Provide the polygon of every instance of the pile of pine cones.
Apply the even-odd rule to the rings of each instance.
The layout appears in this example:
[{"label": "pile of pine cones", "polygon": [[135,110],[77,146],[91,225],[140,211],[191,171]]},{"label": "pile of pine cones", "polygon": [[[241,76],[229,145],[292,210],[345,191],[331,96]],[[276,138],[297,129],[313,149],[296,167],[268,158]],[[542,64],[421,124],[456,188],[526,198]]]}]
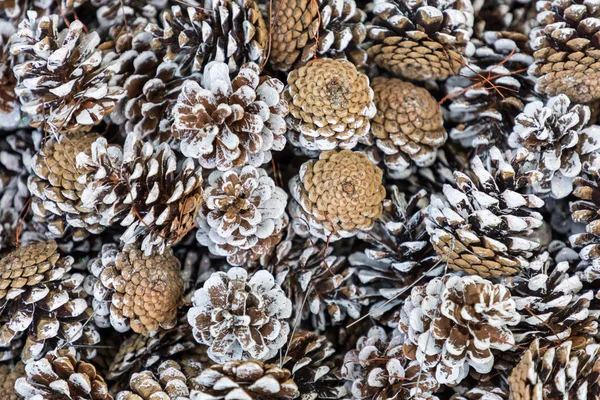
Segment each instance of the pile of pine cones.
[{"label": "pile of pine cones", "polygon": [[600,0],[0,0],[0,399],[41,400],[600,400]]}]

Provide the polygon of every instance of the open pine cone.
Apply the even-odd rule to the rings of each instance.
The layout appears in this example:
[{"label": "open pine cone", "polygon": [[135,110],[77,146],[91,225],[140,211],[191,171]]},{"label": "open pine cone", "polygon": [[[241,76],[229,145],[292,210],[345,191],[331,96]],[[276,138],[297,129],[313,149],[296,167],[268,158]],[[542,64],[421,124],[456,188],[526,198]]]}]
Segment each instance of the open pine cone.
[{"label": "open pine cone", "polygon": [[580,233],[572,235],[569,240],[574,247],[578,248],[582,248],[580,255],[583,259],[593,261],[597,266],[600,255],[600,156],[597,154],[592,154],[588,161],[583,163],[583,170],[585,173],[575,179],[574,182],[575,188],[572,194],[578,199],[570,203],[571,219],[576,222],[586,224],[584,233]]}]

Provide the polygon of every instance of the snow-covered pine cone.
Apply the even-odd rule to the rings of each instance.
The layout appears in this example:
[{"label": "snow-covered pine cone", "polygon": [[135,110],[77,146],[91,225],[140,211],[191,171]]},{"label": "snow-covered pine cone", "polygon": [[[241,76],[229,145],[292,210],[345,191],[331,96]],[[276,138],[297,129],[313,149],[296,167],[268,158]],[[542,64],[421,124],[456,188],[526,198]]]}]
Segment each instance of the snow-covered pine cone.
[{"label": "snow-covered pine cone", "polygon": [[427,226],[431,241],[440,258],[447,262],[452,269],[487,277],[496,277],[515,274],[528,265],[528,258],[533,257],[533,251],[540,247],[539,243],[527,237],[544,223],[541,213],[530,210],[540,208],[544,205],[543,200],[532,194],[526,195],[521,194],[517,191],[526,183],[526,178],[508,162],[504,158],[500,151],[495,147],[490,150],[491,168],[486,168],[478,156],[474,157],[471,162],[473,179],[461,172],[455,172],[456,188],[446,183],[442,189],[448,203],[433,195]]},{"label": "snow-covered pine cone", "polygon": [[583,348],[574,348],[574,344],[569,340],[556,347],[540,348],[539,341],[535,340],[531,345],[518,365],[512,371],[509,378],[511,399],[518,400],[556,399],[573,400],[600,400],[600,344],[591,344]]},{"label": "snow-covered pine cone", "polygon": [[116,245],[104,245],[98,257],[90,261],[88,268],[92,274],[86,278],[86,290],[93,296],[94,316],[97,325],[101,327],[112,327],[119,332],[125,332],[131,328],[135,332],[150,336],[161,330],[173,328],[177,321],[177,309],[181,302],[183,291],[183,280],[180,273],[180,262],[168,250],[163,254],[154,254],[147,256],[141,249],[120,251]]},{"label": "snow-covered pine cone", "polygon": [[469,389],[465,394],[456,394],[451,397],[450,400],[508,400],[508,394],[500,388],[496,388],[489,390],[477,388]]},{"label": "snow-covered pine cone", "polygon": [[11,52],[18,56],[22,56],[24,61],[16,64],[13,70],[18,82],[15,91],[22,103],[21,110],[31,117],[31,127],[41,127],[50,132],[57,133],[89,131],[111,113],[118,98],[124,94],[124,89],[108,85],[109,76],[101,66],[101,51],[97,49],[100,39],[97,32],[85,33],[83,23],[77,20],[73,21],[68,28],[59,32],[60,19],[58,15],[44,16],[38,19],[36,11],[28,11],[27,16],[20,24],[16,39],[11,48]]},{"label": "snow-covered pine cone", "polygon": [[549,97],[565,93],[574,103],[589,103],[600,98],[600,45],[596,39],[600,27],[597,23],[600,13],[600,9],[596,1],[572,0],[544,0],[536,2],[538,26],[531,31],[531,46],[535,52],[534,57],[536,61],[529,69],[529,73],[538,78],[536,86],[537,91]]},{"label": "snow-covered pine cone", "polygon": [[573,181],[581,172],[581,166],[590,153],[600,149],[600,126],[596,125],[588,126],[592,112],[588,106],[579,104],[572,104],[567,95],[561,94],[547,100],[545,104],[540,101],[536,101],[526,105],[523,112],[516,117],[514,129],[509,138],[510,146],[520,149],[524,147],[528,151],[527,162],[530,169],[536,171],[533,189],[537,192],[542,193],[551,192],[552,196],[559,199],[568,196],[573,190]]},{"label": "snow-covered pine cone", "polygon": [[368,134],[370,127],[370,120],[375,116],[376,110],[373,91],[369,85],[369,78],[348,61],[323,58],[290,72],[288,76],[288,85],[285,92],[285,97],[289,105],[290,114],[287,120],[291,129],[288,134],[291,143],[305,151],[319,151],[337,149],[353,149],[357,144],[359,139]]},{"label": "snow-covered pine cone", "polygon": [[371,85],[374,91],[374,100],[377,108],[377,112],[371,123],[373,137],[379,150],[383,153],[383,159],[389,175],[397,179],[406,178],[412,174],[417,167],[429,167],[435,162],[437,149],[446,142],[447,134],[443,126],[442,110],[433,96],[426,89],[395,78],[378,77],[373,80]]},{"label": "snow-covered pine cone", "polygon": [[20,396],[15,391],[14,387],[15,381],[19,378],[24,375],[25,371],[25,365],[19,361],[13,367],[8,364],[0,364],[0,395],[3,399],[8,400],[19,400]]},{"label": "snow-covered pine cone", "polygon": [[[126,30],[138,21],[144,19],[155,21],[159,15],[160,11],[166,8],[168,4],[168,0],[91,0],[92,5],[96,8],[96,17],[100,31],[105,31],[118,26],[121,30]],[[89,0],[78,0],[85,2]],[[128,27],[123,29],[124,25]]]},{"label": "snow-covered pine cone", "polygon": [[292,224],[297,233],[303,236],[312,235],[329,242],[356,235],[360,231],[367,231],[372,228],[375,220],[381,216],[383,208],[382,204],[386,193],[382,181],[382,171],[369,160],[365,153],[348,150],[321,152],[318,160],[309,160],[301,166],[299,174],[291,179],[289,185],[291,194],[295,201],[290,204],[290,213],[293,220]]},{"label": "snow-covered pine cone", "polygon": [[15,93],[16,79],[14,75],[12,66],[13,62],[13,57],[10,51],[11,37],[16,30],[12,24],[4,20],[0,20],[0,129],[13,129],[18,126],[21,119],[20,107]]},{"label": "snow-covered pine cone", "polygon": [[416,81],[442,80],[459,72],[472,31],[474,20],[471,0],[450,1],[444,0],[421,0],[417,1],[397,0],[374,0],[373,5],[374,17],[368,29],[368,38],[374,43],[368,50],[368,55],[376,64],[397,76]]},{"label": "snow-covered pine cone", "polygon": [[367,60],[367,53],[361,46],[366,37],[366,28],[363,23],[366,19],[366,13],[352,0],[335,1],[331,0],[318,0],[315,4],[310,0],[275,0],[272,5],[273,14],[272,46],[269,61],[275,69],[285,71],[303,66],[314,58],[315,54],[322,57],[341,58],[346,58],[358,67],[363,67]]},{"label": "snow-covered pine cone", "polygon": [[247,272],[242,268],[234,267],[225,272],[216,272],[193,294],[193,306],[188,312],[188,320],[193,329],[194,336],[199,343],[210,346],[207,353],[214,362],[225,362],[233,360],[253,359],[264,360],[271,358],[286,344],[290,329],[287,319],[291,316],[292,304],[267,270],[259,271],[249,277]]},{"label": "snow-covered pine cone", "polygon": [[78,361],[74,353],[64,350],[51,351],[41,359],[25,366],[25,374],[15,382],[15,391],[26,400],[48,399],[78,399],[101,400],[111,400],[114,398],[109,393],[108,387],[103,378],[97,373],[96,369],[92,364],[82,361]]},{"label": "snow-covered pine cone", "polygon": [[376,326],[370,329],[366,335],[359,338],[355,349],[348,351],[345,355],[341,372],[343,377],[351,383],[351,392],[354,399],[393,400],[413,399],[416,395],[429,393],[438,389],[439,384],[429,371],[423,370],[417,361],[410,361],[403,355],[402,336],[398,334],[387,334],[384,328]]},{"label": "snow-covered pine cone", "polygon": [[456,385],[468,375],[470,367],[482,374],[489,373],[492,369],[494,362],[493,350],[507,351],[516,343],[509,327],[518,324],[520,319],[515,302],[507,288],[501,284],[494,284],[476,275],[462,277],[454,275],[450,275],[443,278],[435,278],[426,285],[414,287],[402,308],[399,329],[406,337],[404,348],[405,357],[418,361],[422,369],[431,370],[439,384]]},{"label": "snow-covered pine cone", "polygon": [[186,81],[173,109],[173,117],[172,134],[178,141],[180,151],[186,156],[197,159],[203,168],[225,171],[249,164],[257,167],[271,160],[271,151],[282,151],[286,141],[285,135],[286,127],[285,117],[288,113],[288,106],[282,95],[284,84],[276,78],[260,77],[260,67],[252,62],[243,65],[232,80],[228,67],[224,62],[210,62],[203,70],[202,80],[198,82],[191,80]]},{"label": "snow-covered pine cone", "polygon": [[5,352],[5,347],[10,348],[12,343],[25,335],[26,341],[21,353],[21,359],[26,363],[42,357],[48,349],[60,347],[81,345],[81,349],[89,358],[94,355],[93,345],[99,343],[100,337],[94,326],[86,323],[91,317],[92,311],[83,287],[84,275],[70,272],[74,258],[69,256],[61,257],[56,242],[48,241],[21,247],[0,260],[0,350],[0,354]]}]

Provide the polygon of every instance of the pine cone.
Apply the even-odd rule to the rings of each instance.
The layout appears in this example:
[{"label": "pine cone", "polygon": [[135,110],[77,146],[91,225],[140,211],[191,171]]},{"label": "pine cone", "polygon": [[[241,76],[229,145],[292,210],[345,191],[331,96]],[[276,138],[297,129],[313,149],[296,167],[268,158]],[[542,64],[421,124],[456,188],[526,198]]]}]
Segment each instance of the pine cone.
[{"label": "pine cone", "polygon": [[600,344],[591,344],[582,349],[574,349],[571,341],[564,342],[557,348],[542,349],[536,339],[532,344],[517,367],[513,370],[509,378],[511,399],[518,400],[539,399],[543,398],[548,399],[559,398],[567,400],[583,399],[596,400],[600,399]]},{"label": "pine cone", "polygon": [[456,394],[451,397],[450,400],[508,400],[508,395],[501,389],[497,388],[490,390],[481,389],[477,388],[474,388],[461,395],[460,394]]},{"label": "pine cone", "polygon": [[169,329],[175,326],[177,319],[176,309],[180,304],[183,292],[183,280],[180,274],[180,265],[178,260],[168,251],[163,254],[155,254],[148,256],[140,250],[121,251],[114,245],[104,245],[98,258],[91,260],[88,268],[92,274],[86,279],[86,290],[94,296],[94,318],[99,327],[107,327],[111,325],[119,332],[124,332],[131,328],[134,332],[151,336],[161,329]]},{"label": "pine cone", "polygon": [[293,224],[296,231],[304,236],[310,234],[329,242],[356,235],[360,231],[366,231],[372,228],[374,221],[382,215],[382,202],[385,197],[385,189],[382,184],[382,171],[370,161],[364,153],[347,150],[337,151],[332,150],[321,153],[318,160],[312,160],[303,164],[299,173],[290,182],[290,191],[296,203],[291,204],[290,211],[294,220]]},{"label": "pine cone", "polygon": [[25,371],[25,365],[21,362],[17,362],[14,367],[4,364],[0,365],[0,395],[3,399],[8,400],[17,400],[21,397],[15,392],[14,385],[16,380],[20,377],[24,375]]},{"label": "pine cone", "polygon": [[100,29],[109,29],[113,27],[127,25],[131,21],[142,19],[156,20],[160,11],[168,6],[168,0],[91,0],[92,5],[97,9],[96,16]]},{"label": "pine cone", "polygon": [[509,144],[516,149],[525,147],[528,151],[527,161],[531,169],[538,172],[537,181],[533,182],[533,187],[536,192],[551,192],[554,198],[563,198],[569,195],[573,189],[573,179],[581,173],[581,165],[588,154],[600,149],[600,126],[594,125],[587,127],[591,113],[589,107],[579,104],[572,105],[567,95],[560,95],[549,99],[545,105],[540,101],[530,103],[525,107],[524,112],[517,116],[514,129],[509,138]]},{"label": "pine cone", "polygon": [[384,155],[384,162],[390,175],[398,179],[406,178],[414,172],[414,166],[421,167],[431,166],[435,161],[437,148],[442,146],[448,137],[443,125],[442,110],[433,96],[425,89],[394,78],[377,77],[373,80],[372,85],[375,95],[375,103],[377,107],[377,112],[372,123],[372,130],[377,146]]},{"label": "pine cone", "polygon": [[537,20],[540,26],[532,30],[530,37],[536,63],[530,67],[529,73],[538,78],[535,90],[549,97],[563,94],[567,95],[573,103],[589,103],[600,98],[600,62],[600,50],[595,36],[599,29],[595,21],[600,15],[600,11],[595,4],[579,0],[556,1],[547,0],[536,2]]},{"label": "pine cone", "polygon": [[286,124],[284,119],[288,112],[288,107],[282,97],[283,83],[275,78],[259,77],[260,71],[259,66],[253,63],[244,64],[234,79],[230,79],[227,65],[221,62],[212,62],[205,67],[200,84],[191,80],[186,81],[173,110],[174,122],[172,128],[173,136],[179,140],[180,150],[185,156],[198,159],[202,167],[224,171],[249,164],[255,166],[259,166],[271,160],[271,151],[282,151],[285,144],[285,136]]},{"label": "pine cone", "polygon": [[324,58],[290,72],[288,76],[288,86],[285,92],[285,97],[289,104],[290,115],[287,120],[291,128],[290,140],[293,145],[308,150],[329,150],[337,148],[350,149],[356,146],[359,139],[369,133],[370,121],[377,112],[373,100],[374,94],[369,85],[369,78],[357,70],[353,64],[345,60],[336,60]]},{"label": "pine cone", "polygon": [[489,0],[482,2],[477,2],[473,4],[475,13],[474,34],[478,37],[483,37],[488,32],[508,31],[528,36],[533,28],[537,26],[536,15],[535,2],[531,1],[505,0]]},{"label": "pine cone", "polygon": [[85,34],[83,24],[75,19],[68,29],[58,32],[59,15],[45,16],[36,21],[37,13],[28,11],[28,18],[23,20],[19,26],[18,36],[23,40],[12,44],[11,53],[24,57],[25,61],[16,65],[13,70],[18,82],[14,92],[20,97],[22,111],[31,116],[31,127],[42,127],[49,132],[85,132],[90,130],[112,112],[116,100],[125,93],[122,88],[108,86],[108,73],[100,66],[102,58],[100,51],[96,49],[101,39],[96,32]]},{"label": "pine cone", "polygon": [[181,6],[173,6],[162,14],[162,28],[151,23],[146,30],[154,35],[153,49],[166,52],[165,60],[173,60],[177,62],[181,73],[194,72],[201,72],[210,61],[222,62],[228,65],[230,73],[238,73],[245,63],[252,62],[262,66],[268,51],[268,29],[255,0],[204,0],[204,8],[188,7],[182,11]]},{"label": "pine cone", "polygon": [[388,335],[384,329],[376,326],[371,328],[366,335],[359,339],[355,349],[346,353],[342,370],[342,374],[345,379],[352,382],[352,394],[355,399],[394,400],[413,399],[415,395],[423,394],[437,390],[439,385],[435,378],[427,371],[422,371],[417,361],[408,361],[404,356],[402,349],[402,337],[398,335]]},{"label": "pine cone", "polygon": [[[600,156],[597,154],[592,154],[587,161],[583,163],[583,171],[586,173],[574,179],[575,189],[572,194],[579,200],[570,203],[571,218],[575,223],[586,223],[585,232],[572,235],[569,240],[574,247],[581,248],[581,257],[590,261],[596,260],[600,255]],[[600,269],[600,265],[596,268]]]},{"label": "pine cone", "polygon": [[21,119],[21,115],[20,110],[15,92],[16,79],[12,70],[13,58],[10,52],[10,40],[15,31],[14,26],[8,22],[0,20],[0,129],[12,129],[18,126]]},{"label": "pine cone", "polygon": [[18,378],[15,384],[15,391],[26,400],[42,399],[46,400],[55,399],[67,399],[113,400],[102,376],[98,375],[93,365],[82,361],[78,361],[73,353],[62,350],[49,353],[44,358],[25,366],[25,376]]},{"label": "pine cone", "polygon": [[227,257],[227,261],[234,266],[244,265],[248,260],[256,260],[271,250],[281,239],[289,220],[285,210],[287,202],[287,195],[283,189],[277,187],[264,169],[247,166],[241,169],[237,168],[226,172],[213,171],[208,178],[208,186],[204,193],[204,199],[197,234],[197,238],[201,245],[207,246],[212,254]]},{"label": "pine cone", "polygon": [[200,398],[229,399],[254,399],[285,400],[297,398],[300,394],[295,382],[291,378],[291,371],[279,367],[275,364],[267,364],[254,360],[246,361],[230,361],[212,366],[201,372],[195,381],[199,386],[198,390]]},{"label": "pine cone", "polygon": [[[99,334],[92,325],[86,324],[92,313],[82,287],[84,276],[80,274],[69,274],[73,260],[70,256],[61,258],[54,240],[21,247],[0,260],[0,314],[0,347],[11,347],[12,343],[26,333],[27,339],[21,355],[22,360],[27,363],[42,356],[48,348],[59,346],[85,345],[94,346],[100,339]],[[85,350],[87,357],[93,357],[94,351],[92,346]]]},{"label": "pine cone", "polygon": [[504,148],[507,136],[513,128],[516,116],[523,111],[526,104],[537,99],[538,95],[534,91],[535,79],[527,74],[526,68],[533,63],[533,58],[530,54],[528,37],[522,34],[508,31],[494,32],[488,31],[483,34],[483,40],[471,40],[476,49],[468,63],[460,69],[459,75],[450,77],[445,84],[445,88],[448,113],[446,119],[454,125],[449,134],[452,139],[457,140],[465,147],[489,146],[494,145]]},{"label": "pine cone", "polygon": [[251,358],[268,359],[272,357],[285,345],[290,329],[286,319],[290,317],[292,309],[291,301],[287,298],[270,273],[265,270],[259,271],[249,278],[247,272],[241,268],[233,267],[226,272],[216,272],[194,293],[193,306],[188,313],[188,320],[193,329],[194,336],[199,343],[210,346],[207,353],[214,362],[224,362]]},{"label": "pine cone", "polygon": [[300,68],[314,58],[315,54],[325,57],[338,58],[346,58],[358,67],[362,67],[366,64],[367,58],[366,52],[361,46],[366,37],[366,29],[363,23],[366,18],[366,13],[356,5],[354,0],[335,1],[329,0],[318,0],[314,3],[310,0],[279,0],[272,3],[272,44],[269,61],[276,70],[287,71],[293,68]]},{"label": "pine cone", "polygon": [[448,265],[453,269],[486,277],[496,277],[515,274],[529,265],[527,260],[540,245],[527,237],[543,224],[542,214],[529,210],[544,206],[543,200],[534,195],[522,195],[518,191],[525,183],[524,178],[503,157],[498,148],[492,148],[490,152],[492,168],[486,169],[477,155],[471,162],[474,180],[459,171],[454,174],[457,184],[456,188],[447,184],[442,188],[449,205],[436,196],[433,196],[427,227],[434,248],[440,258],[448,261]]},{"label": "pine cone", "polygon": [[368,30],[368,36],[375,44],[367,50],[369,57],[379,66],[400,77],[415,81],[444,80],[449,76],[457,74],[461,66],[466,47],[472,33],[473,23],[473,9],[470,0],[463,0],[454,2],[433,0],[411,2],[404,0],[375,0],[373,6],[374,19]]},{"label": "pine cone", "polygon": [[403,349],[407,358],[419,361],[421,368],[435,372],[435,378],[441,384],[457,384],[467,376],[470,366],[479,373],[489,373],[494,363],[493,349],[504,351],[510,349],[515,342],[513,335],[509,327],[518,324],[520,317],[515,304],[507,288],[501,284],[494,284],[476,275],[462,277],[452,275],[442,278],[435,278],[426,285],[414,287],[402,308],[399,330],[408,336]]}]

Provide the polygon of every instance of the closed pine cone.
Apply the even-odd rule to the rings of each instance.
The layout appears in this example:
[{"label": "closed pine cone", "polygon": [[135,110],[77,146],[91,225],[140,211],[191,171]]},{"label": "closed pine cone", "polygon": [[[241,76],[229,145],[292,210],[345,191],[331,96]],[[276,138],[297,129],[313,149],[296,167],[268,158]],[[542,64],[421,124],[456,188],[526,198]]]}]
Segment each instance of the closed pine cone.
[{"label": "closed pine cone", "polygon": [[473,27],[473,7],[470,0],[451,1],[423,0],[416,1],[398,0],[375,0],[373,6],[374,18],[368,32],[368,36],[373,42],[373,46],[369,48],[368,55],[377,65],[391,72],[397,76],[412,80],[422,81],[433,80],[445,80],[448,76],[458,74]]},{"label": "closed pine cone", "polygon": [[179,261],[168,251],[163,254],[146,255],[140,250],[119,251],[115,245],[104,245],[99,257],[90,262],[89,268],[93,275],[87,278],[86,286],[94,296],[95,322],[102,327],[112,326],[119,332],[127,331],[130,327],[134,332],[151,335],[162,329],[169,329],[176,325],[177,317],[176,309],[180,304],[183,292],[183,278],[181,277]]},{"label": "closed pine cone", "polygon": [[366,37],[366,29],[363,23],[366,18],[366,13],[356,5],[354,0],[333,1],[329,0],[276,0],[272,4],[273,15],[272,46],[269,61],[275,69],[285,71],[302,66],[314,58],[315,53],[320,56],[336,58],[346,58],[358,67],[364,66],[367,60],[366,51],[360,47]]},{"label": "closed pine cone", "polygon": [[25,371],[25,365],[20,361],[13,367],[8,366],[10,365],[4,364],[0,365],[0,395],[2,399],[9,400],[17,400],[20,398],[15,391],[14,386],[16,380],[20,377],[24,375]]},{"label": "closed pine cone", "polygon": [[529,73],[538,78],[536,86],[537,91],[547,96],[566,95],[575,103],[589,103],[600,98],[600,47],[596,38],[600,28],[596,22],[600,14],[600,10],[595,3],[581,0],[545,0],[536,2],[538,28],[533,29],[530,35],[536,63],[529,68]]},{"label": "closed pine cone", "polygon": [[297,203],[291,205],[292,217],[300,217],[294,219],[294,226],[299,233],[314,235],[324,240],[335,240],[356,235],[360,231],[370,230],[376,219],[381,216],[383,209],[382,204],[386,193],[382,181],[382,171],[370,161],[364,153],[347,150],[337,151],[323,151],[318,160],[312,160],[303,164],[299,173],[290,182],[290,191]]},{"label": "closed pine cone", "polygon": [[58,15],[46,16],[37,19],[37,13],[31,10],[20,25],[19,35],[24,39],[13,44],[10,51],[14,54],[24,56],[24,62],[15,65],[14,72],[18,82],[15,90],[22,104],[21,110],[31,116],[31,127],[44,127],[51,132],[84,132],[90,130],[112,112],[116,101],[125,91],[121,88],[109,86],[109,77],[101,64],[102,58],[97,46],[101,41],[97,32],[85,33],[83,23],[76,20],[66,29],[59,33],[57,28],[60,24]]},{"label": "closed pine cone", "polygon": [[566,341],[557,347],[545,348],[540,348],[539,341],[535,340],[531,345],[518,365],[513,370],[509,378],[511,400],[538,400],[553,399],[576,400],[582,399],[591,400],[600,400],[600,344],[589,344],[583,349],[575,349],[572,341]]},{"label": "closed pine cone", "polygon": [[413,171],[413,164],[420,168],[430,166],[435,162],[437,149],[446,142],[447,134],[443,126],[442,110],[433,96],[425,89],[399,79],[392,78],[376,77],[371,84],[375,94],[375,103],[377,107],[377,112],[372,122],[372,131],[375,137],[377,146],[384,153],[384,161],[391,175],[397,178],[407,178]]},{"label": "closed pine cone", "polygon": [[519,194],[518,190],[526,183],[525,178],[508,163],[497,148],[491,148],[492,169],[488,171],[477,155],[471,162],[474,180],[460,172],[455,172],[456,188],[446,183],[443,187],[443,192],[449,203],[446,203],[436,196],[432,196],[432,207],[429,212],[427,227],[434,248],[442,260],[446,260],[452,269],[482,276],[495,278],[506,275],[513,275],[528,266],[528,260],[541,244],[527,237],[543,224],[543,219],[540,213],[531,210],[544,206],[543,200],[532,194],[528,195]]},{"label": "closed pine cone", "polygon": [[371,120],[376,113],[373,90],[369,87],[369,78],[357,70],[353,64],[345,60],[336,60],[324,58],[290,72],[288,76],[288,86],[284,94],[289,104],[290,115],[287,122],[291,126],[290,139],[293,145],[308,150],[328,150],[336,148],[350,149],[356,146],[358,140],[369,132]]},{"label": "closed pine cone", "polygon": [[93,365],[83,361],[78,361],[73,353],[63,350],[50,352],[43,358],[26,366],[24,375],[17,379],[15,386],[15,391],[26,400],[43,399],[43,400],[60,399],[112,400],[113,399],[102,376],[98,375]]},{"label": "closed pine cone", "polygon": [[508,290],[503,284],[494,284],[476,275],[461,277],[453,275],[443,278],[435,278],[426,285],[413,288],[409,297],[402,308],[399,328],[407,337],[404,347],[404,353],[409,358],[418,361],[423,369],[431,370],[439,384],[456,384],[466,377],[471,367],[479,373],[490,373],[495,361],[491,349],[505,351],[511,348],[514,343],[514,338],[509,326],[518,324],[520,316]]},{"label": "closed pine cone", "polygon": [[236,168],[225,172],[213,171],[208,178],[208,186],[205,190],[204,197],[197,234],[198,241],[209,248],[211,253],[220,256],[225,256],[231,265],[240,266],[257,259],[266,254],[281,240],[289,219],[285,211],[288,196],[283,189],[277,187],[264,169],[247,166],[241,169]]},{"label": "closed pine cone", "polygon": [[301,395],[296,384],[292,378],[289,370],[280,367],[275,364],[265,364],[256,360],[241,361],[237,360],[211,366],[203,371],[194,381],[198,384],[199,398],[214,399],[255,399],[286,400],[295,399]]}]

